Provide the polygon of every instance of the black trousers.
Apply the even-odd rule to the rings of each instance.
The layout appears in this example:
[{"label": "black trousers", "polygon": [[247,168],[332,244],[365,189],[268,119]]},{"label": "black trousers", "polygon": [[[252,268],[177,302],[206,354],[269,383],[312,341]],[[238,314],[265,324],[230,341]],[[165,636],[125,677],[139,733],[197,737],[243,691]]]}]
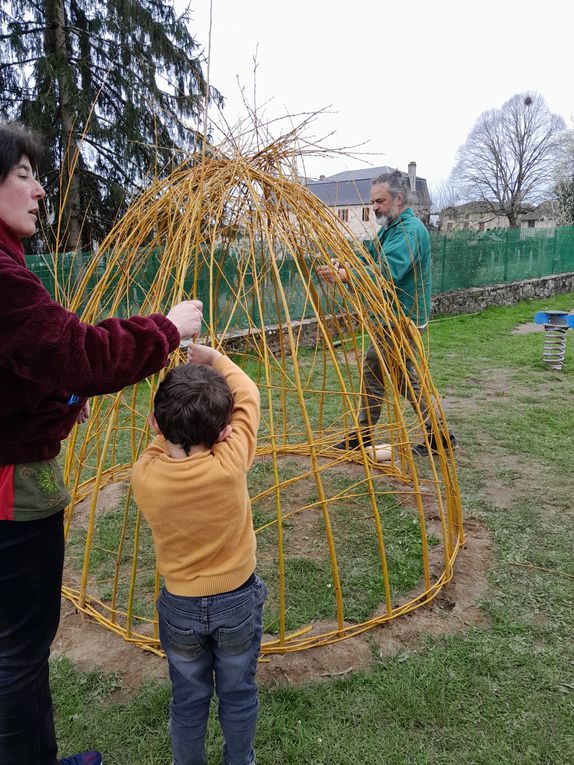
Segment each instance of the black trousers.
[{"label": "black trousers", "polygon": [[56,634],[59,622],[62,576],[64,555],[63,511],[42,520],[20,522],[0,520],[0,765],[56,765],[57,753],[49,679],[48,661],[51,644]]}]

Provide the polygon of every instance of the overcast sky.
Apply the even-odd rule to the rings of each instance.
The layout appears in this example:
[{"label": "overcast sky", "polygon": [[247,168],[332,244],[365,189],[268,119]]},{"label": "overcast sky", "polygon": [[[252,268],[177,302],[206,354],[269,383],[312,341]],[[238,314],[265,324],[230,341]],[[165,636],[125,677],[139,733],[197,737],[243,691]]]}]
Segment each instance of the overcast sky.
[{"label": "overcast sky", "polygon": [[[500,106],[514,94],[528,90],[540,92],[551,110],[563,116],[572,128],[574,115],[572,12],[569,0],[482,0],[479,4],[457,0],[366,2],[347,0],[212,0],[212,29],[210,55],[210,81],[226,98],[225,117],[232,126],[245,113],[240,88],[253,105],[254,59],[256,55],[256,98],[262,119],[329,109],[314,121],[307,134],[314,139],[335,133],[323,143],[334,148],[367,143],[357,151],[371,153],[362,159],[370,166],[387,165],[405,170],[410,160],[417,161],[417,173],[435,187],[447,179],[454,163],[456,152],[483,111]],[[362,160],[340,157],[329,159],[321,157],[307,160],[305,171],[315,177],[364,166]],[[208,53],[210,0],[190,0],[193,34]],[[176,6],[185,7],[185,0],[176,0]]]}]

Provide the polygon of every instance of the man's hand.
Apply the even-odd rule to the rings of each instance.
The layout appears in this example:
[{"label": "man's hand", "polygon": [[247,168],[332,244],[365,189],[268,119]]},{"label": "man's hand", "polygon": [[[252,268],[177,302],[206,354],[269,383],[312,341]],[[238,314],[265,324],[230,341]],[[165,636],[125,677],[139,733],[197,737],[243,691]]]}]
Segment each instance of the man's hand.
[{"label": "man's hand", "polygon": [[202,302],[197,300],[192,300],[188,301],[184,301],[173,306],[166,317],[175,325],[179,332],[181,338],[196,337],[199,335],[201,329],[202,315]]},{"label": "man's hand", "polygon": [[331,265],[324,265],[318,266],[315,270],[318,277],[327,283],[334,284],[338,282],[338,281],[347,282],[347,272],[337,259],[331,258]]},{"label": "man's hand", "polygon": [[205,345],[192,343],[188,346],[187,353],[187,361],[193,363],[207,365],[209,366],[213,364],[215,360],[221,356],[222,354],[215,349]]},{"label": "man's hand", "polygon": [[83,424],[89,419],[90,415],[90,406],[87,400],[83,405],[81,409],[78,414],[76,422],[79,424]]}]

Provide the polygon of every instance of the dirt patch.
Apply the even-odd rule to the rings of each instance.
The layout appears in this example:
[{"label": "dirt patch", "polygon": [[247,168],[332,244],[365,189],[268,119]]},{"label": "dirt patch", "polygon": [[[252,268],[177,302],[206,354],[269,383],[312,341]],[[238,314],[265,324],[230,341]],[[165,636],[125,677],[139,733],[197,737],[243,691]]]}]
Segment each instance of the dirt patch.
[{"label": "dirt patch", "polygon": [[62,612],[59,630],[52,646],[52,655],[66,657],[82,672],[98,670],[116,674],[120,682],[116,693],[117,701],[135,695],[144,682],[149,680],[162,681],[168,678],[166,660],[125,641],[119,636],[113,634],[97,623],[76,610],[68,600],[62,598]]},{"label": "dirt patch", "polygon": [[543,476],[547,470],[546,466],[540,464],[535,465],[533,459],[529,457],[528,470],[525,469],[524,458],[519,455],[505,454],[504,461],[504,475],[500,474],[500,461],[497,454],[484,451],[481,455],[481,465],[489,476],[489,480],[485,485],[483,490],[485,498],[496,506],[506,510],[511,510],[519,500],[539,495],[547,483]]},{"label": "dirt patch", "polygon": [[516,326],[511,332],[511,334],[518,335],[529,334],[535,332],[542,332],[544,329],[543,325],[540,325],[533,322],[528,322]]},{"label": "dirt patch", "polygon": [[[400,653],[411,653],[422,649],[424,637],[454,634],[487,622],[477,603],[487,592],[487,575],[492,559],[491,541],[486,528],[476,520],[466,520],[467,543],[457,559],[453,581],[442,590],[431,606],[421,608],[388,624],[374,629],[360,637],[354,637],[326,646],[280,655],[265,656],[259,663],[258,676],[261,684],[270,687],[281,685],[294,686],[344,676],[361,669],[368,669],[374,659],[373,644],[381,657],[390,657]],[[145,681],[163,681],[167,679],[167,660],[126,642],[76,611],[72,604],[64,599],[60,628],[53,646],[53,655],[68,657],[81,671],[100,670],[116,674],[119,679],[118,700],[133,696]],[[323,632],[329,625],[317,625]]]},{"label": "dirt patch", "polygon": [[424,606],[374,631],[372,635],[381,657],[390,657],[400,653],[411,653],[420,650],[426,636],[450,635],[464,631],[474,625],[487,625],[487,620],[478,604],[488,594],[487,574],[492,564],[493,558],[491,539],[487,527],[473,519],[465,521],[465,530],[467,534],[466,546],[460,552],[457,558],[453,580],[438,594],[431,606]]},{"label": "dirt patch", "polygon": [[[258,669],[258,681],[267,687],[290,686],[297,686],[318,681],[345,676],[361,669],[368,669],[373,659],[373,651],[367,637],[354,637],[330,645],[279,655],[264,656],[260,661]],[[315,627],[322,632],[335,628],[334,624],[320,623]]]},{"label": "dirt patch", "polygon": [[[108,483],[100,488],[96,502],[96,514],[100,516],[115,509],[125,497],[128,487],[128,483],[124,481]],[[87,529],[92,498],[91,495],[81,501],[74,504],[72,519],[73,526]]]},{"label": "dirt patch", "polygon": [[467,378],[466,382],[469,392],[468,396],[456,396],[449,393],[446,397],[446,411],[461,419],[467,414],[473,414],[493,405],[502,406],[508,400],[513,400],[523,394],[532,394],[532,387],[522,386],[514,380],[510,380],[511,370],[504,368],[489,368],[478,376]]}]

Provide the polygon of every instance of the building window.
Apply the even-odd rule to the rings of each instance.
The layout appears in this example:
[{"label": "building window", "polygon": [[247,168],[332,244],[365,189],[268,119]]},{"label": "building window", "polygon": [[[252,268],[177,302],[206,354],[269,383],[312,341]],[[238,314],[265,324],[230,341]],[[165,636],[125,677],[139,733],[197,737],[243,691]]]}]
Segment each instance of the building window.
[{"label": "building window", "polygon": [[370,219],[370,211],[369,207],[363,207],[362,210],[362,221],[367,223]]},{"label": "building window", "polygon": [[349,216],[349,212],[347,208],[343,208],[338,210],[338,215],[339,219],[343,222],[348,222]]},{"label": "building window", "polygon": [[529,220],[528,221],[528,228],[534,228],[535,226],[535,220],[531,220],[533,219]]}]

